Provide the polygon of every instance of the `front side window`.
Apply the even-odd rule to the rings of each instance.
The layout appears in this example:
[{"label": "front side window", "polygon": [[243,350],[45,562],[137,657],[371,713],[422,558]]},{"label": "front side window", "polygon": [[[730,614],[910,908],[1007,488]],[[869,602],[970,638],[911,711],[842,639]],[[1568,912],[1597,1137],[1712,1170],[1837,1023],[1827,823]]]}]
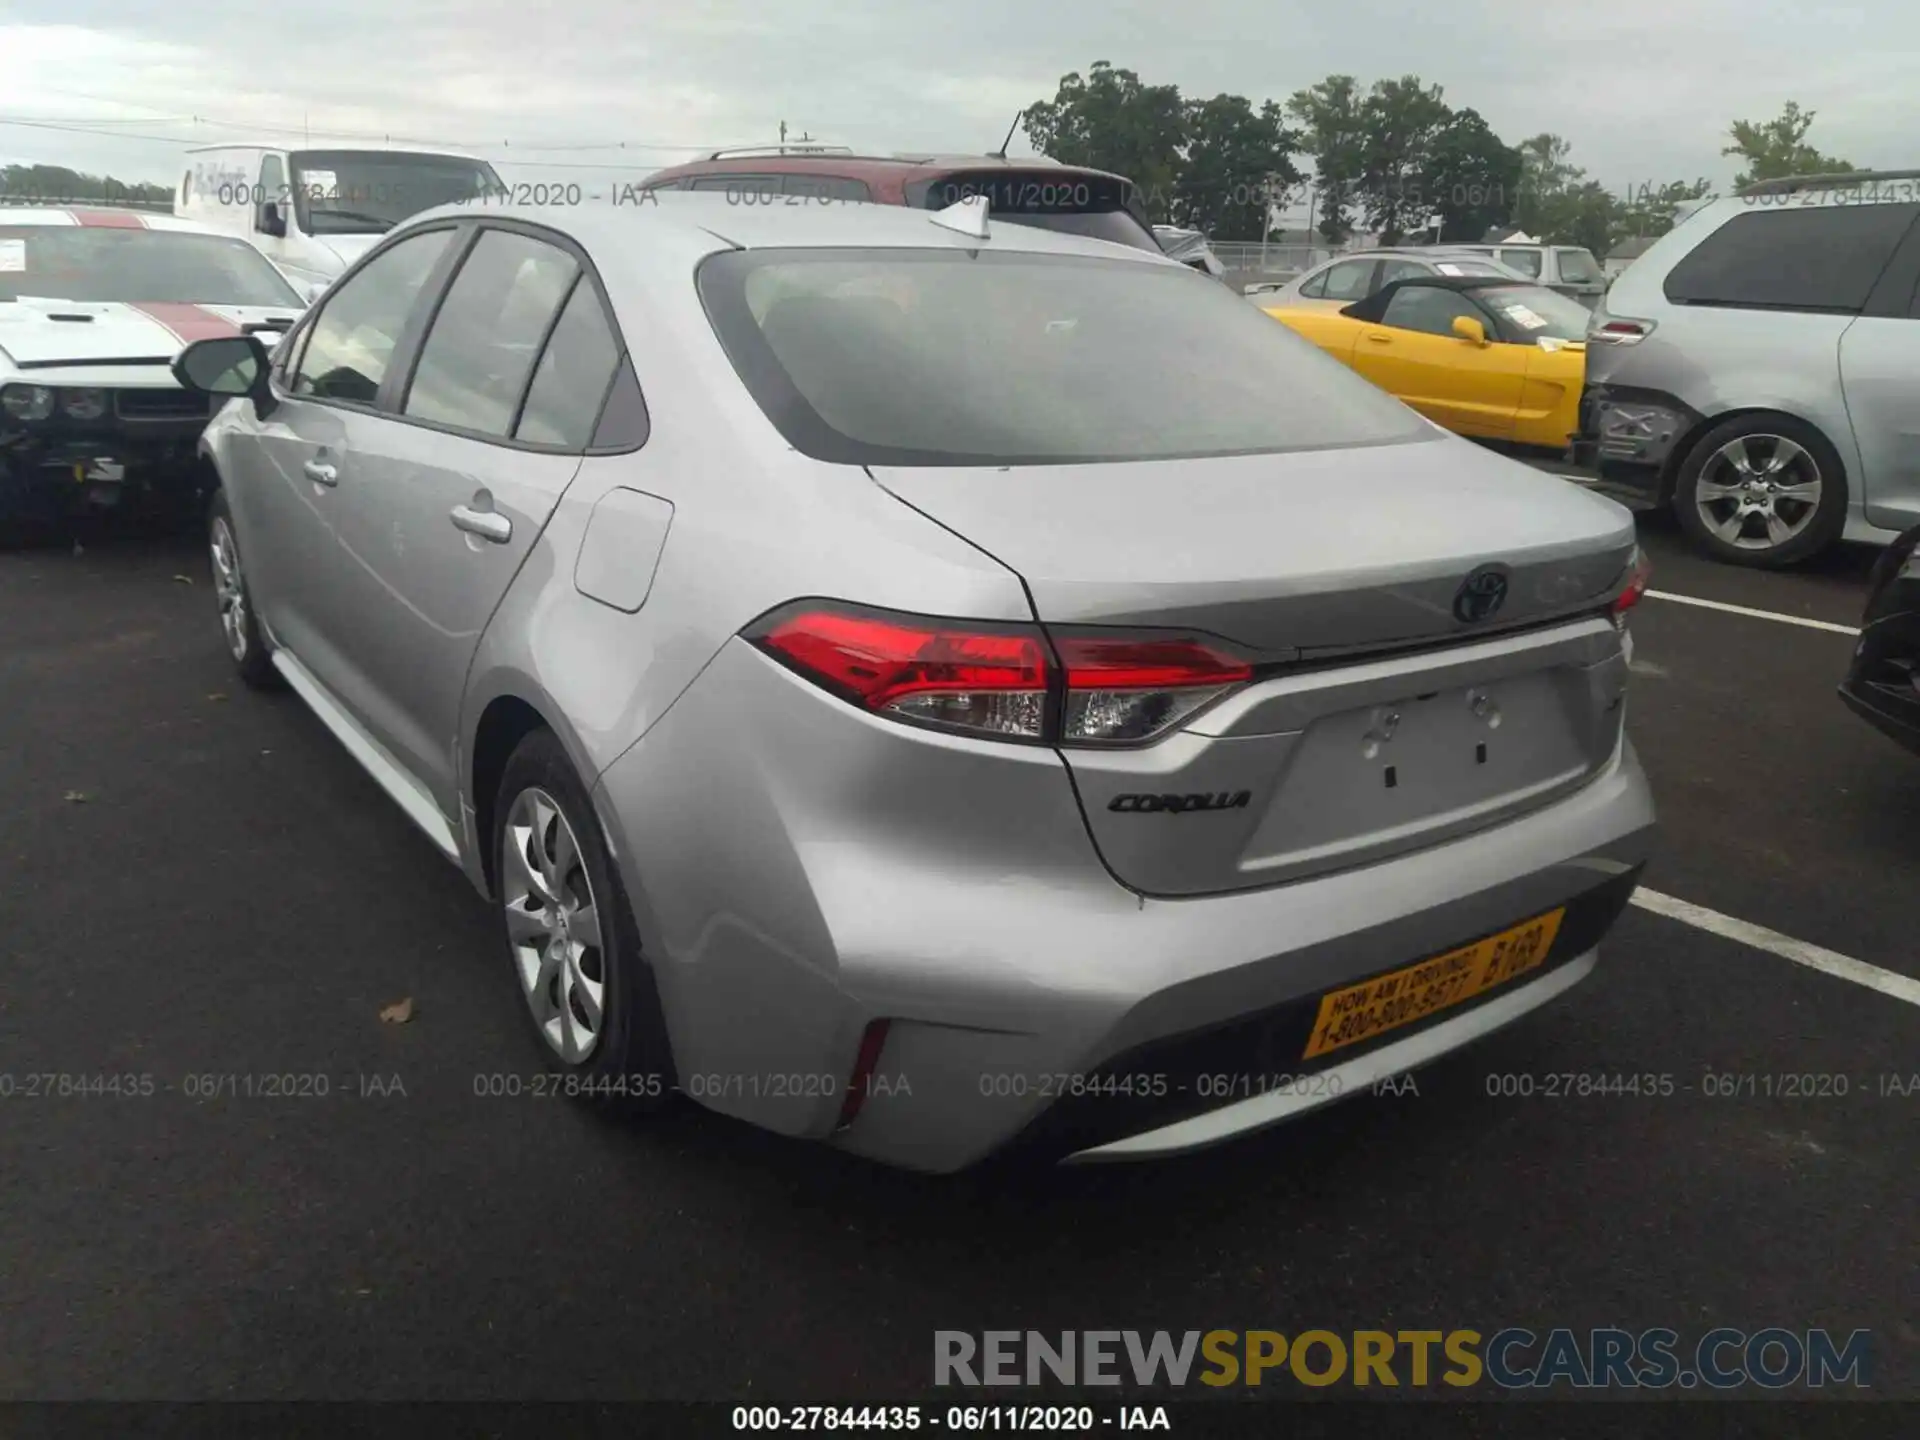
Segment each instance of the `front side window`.
[{"label": "front side window", "polygon": [[504,438],[512,433],[515,416],[540,353],[540,346],[580,269],[572,257],[552,244],[515,232],[490,230],[482,234],[453,281],[427,335],[402,410],[407,416]]},{"label": "front side window", "polygon": [[1513,249],[1503,249],[1497,252],[1497,260],[1509,268],[1531,278],[1538,278],[1542,272],[1542,253],[1535,250]]},{"label": "front side window", "polygon": [[1589,251],[1583,248],[1564,248],[1555,250],[1556,260],[1561,280],[1567,284],[1584,285],[1599,283],[1603,278],[1601,268]]},{"label": "front side window", "polygon": [[1366,297],[1369,292],[1369,281],[1377,262],[1372,260],[1338,262],[1303,286],[1301,293],[1306,297],[1352,302]]},{"label": "front side window", "polygon": [[331,291],[312,327],[291,388],[296,395],[374,405],[392,359],[392,355],[428,276],[455,232],[449,227],[408,237],[376,257]]},{"label": "front side window", "polygon": [[301,308],[301,297],[257,248],[244,239],[179,231],[83,226],[0,226],[0,302],[30,296],[96,302],[161,302]]},{"label": "front side window", "polygon": [[1229,290],[1182,268],[1087,257],[941,250],[748,250],[713,255],[698,270],[698,285],[716,331],[748,390],[789,443],[808,456],[840,463],[959,466],[1165,459],[1405,442],[1432,438],[1432,429],[1406,408]]},{"label": "front side window", "polygon": [[302,229],[311,236],[382,233],[404,220],[438,206],[471,202],[488,195],[505,195],[508,190],[492,167],[483,161],[435,153],[336,150],[293,152],[291,181],[294,205]]},{"label": "front side window", "polygon": [[277,213],[283,223],[286,217],[285,203],[287,198],[285,167],[279,155],[269,154],[264,158],[260,174],[260,193],[257,198],[255,228],[264,233],[269,233],[267,217],[271,211]]},{"label": "front side window", "polygon": [[1467,297],[1457,292],[1432,285],[1407,285],[1399,289],[1389,299],[1379,322],[1385,326],[1452,338],[1452,320],[1463,317],[1479,321],[1484,328],[1491,328],[1486,315]]},{"label": "front side window", "polygon": [[1916,215],[1914,206],[1867,204],[1778,209],[1756,208],[1737,215],[1704,237],[1668,274],[1663,287],[1667,299],[1678,304],[1858,314]]}]

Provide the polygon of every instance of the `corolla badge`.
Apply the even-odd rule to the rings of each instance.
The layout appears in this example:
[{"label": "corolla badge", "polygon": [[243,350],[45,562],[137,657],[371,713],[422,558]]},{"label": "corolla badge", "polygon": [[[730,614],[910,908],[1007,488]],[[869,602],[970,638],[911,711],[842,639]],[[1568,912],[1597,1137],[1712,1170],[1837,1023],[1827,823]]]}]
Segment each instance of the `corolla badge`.
[{"label": "corolla badge", "polygon": [[1490,619],[1500,610],[1507,596],[1510,584],[1510,572],[1502,565],[1484,565],[1471,572],[1462,583],[1455,595],[1452,608],[1455,618],[1463,624],[1479,623]]}]

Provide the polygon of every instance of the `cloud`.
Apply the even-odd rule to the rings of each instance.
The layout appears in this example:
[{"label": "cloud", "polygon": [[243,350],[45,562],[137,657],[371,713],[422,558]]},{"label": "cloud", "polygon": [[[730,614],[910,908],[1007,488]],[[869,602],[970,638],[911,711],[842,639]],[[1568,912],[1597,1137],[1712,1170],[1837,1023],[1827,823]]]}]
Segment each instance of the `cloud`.
[{"label": "cloud", "polygon": [[1271,5],[1245,0],[1186,0],[1181,4],[1072,0],[842,0],[801,10],[775,0],[573,0],[543,9],[504,0],[355,0],[275,10],[217,0],[134,8],[108,0],[15,0],[0,27],[0,117],[39,125],[0,124],[0,160],[43,160],[130,178],[172,179],[185,144],[313,132],[462,142],[506,166],[584,166],[643,173],[707,146],[772,141],[780,124],[864,149],[991,150],[1021,106],[1051,96],[1060,76],[1104,59],[1200,98],[1224,92],[1279,99],[1334,72],[1369,80],[1411,73],[1443,86],[1449,103],[1477,108],[1509,142],[1550,130],[1571,141],[1574,162],[1611,187],[1703,175],[1725,183],[1734,167],[1718,153],[1733,118],[1767,119],[1789,98],[1818,113],[1811,143],[1861,164],[1897,166],[1920,109],[1907,72],[1920,45],[1920,11],[1883,0],[1847,11],[1752,0],[1612,0],[1603,6],[1408,7],[1400,0]]}]

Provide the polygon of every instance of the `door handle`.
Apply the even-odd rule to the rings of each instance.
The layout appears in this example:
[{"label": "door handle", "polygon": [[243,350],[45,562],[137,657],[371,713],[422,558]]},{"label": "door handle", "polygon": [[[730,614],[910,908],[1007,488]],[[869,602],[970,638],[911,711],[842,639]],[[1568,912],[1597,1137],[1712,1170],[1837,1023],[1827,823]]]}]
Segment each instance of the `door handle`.
[{"label": "door handle", "polygon": [[313,483],[334,488],[338,483],[337,469],[333,466],[311,458],[303,464],[303,472]]},{"label": "door handle", "polygon": [[1367,332],[1365,337],[1369,342],[1377,344],[1387,344],[1391,343],[1391,336],[1378,332]]},{"label": "door handle", "polygon": [[452,523],[458,528],[495,544],[504,544],[512,538],[512,524],[508,517],[495,511],[477,511],[465,505],[457,505],[450,512]]}]

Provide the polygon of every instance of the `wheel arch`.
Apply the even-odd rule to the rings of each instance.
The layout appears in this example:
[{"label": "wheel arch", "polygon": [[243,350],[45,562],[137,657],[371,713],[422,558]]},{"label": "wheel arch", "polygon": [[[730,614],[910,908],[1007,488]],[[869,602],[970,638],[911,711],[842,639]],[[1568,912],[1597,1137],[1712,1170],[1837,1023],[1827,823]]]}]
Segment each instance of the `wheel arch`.
[{"label": "wheel arch", "polygon": [[472,816],[472,843],[475,854],[474,877],[485,895],[491,897],[497,889],[497,860],[492,851],[498,789],[508,760],[523,739],[538,730],[557,731],[541,709],[513,692],[495,695],[480,712],[467,747],[467,797]]}]

